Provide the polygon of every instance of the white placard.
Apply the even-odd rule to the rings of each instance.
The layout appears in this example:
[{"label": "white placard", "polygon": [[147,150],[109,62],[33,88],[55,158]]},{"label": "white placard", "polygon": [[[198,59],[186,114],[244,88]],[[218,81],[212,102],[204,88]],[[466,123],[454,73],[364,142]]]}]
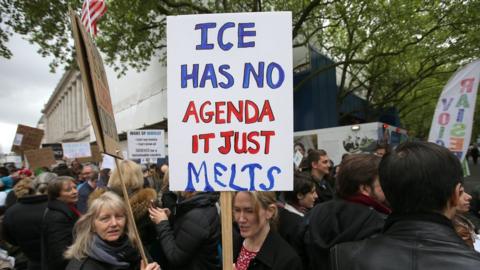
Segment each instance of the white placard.
[{"label": "white placard", "polygon": [[155,164],[157,163],[157,159],[153,158],[142,158],[141,160],[140,158],[140,163],[143,164]]},{"label": "white placard", "polygon": [[74,158],[91,157],[91,151],[90,144],[87,142],[78,142],[76,143],[62,143],[63,153],[63,155],[67,158],[73,159]]},{"label": "white placard", "polygon": [[132,130],[127,132],[128,148],[128,155],[129,159],[155,159],[165,157],[165,136],[163,130]]},{"label": "white placard", "polygon": [[107,168],[113,170],[116,168],[115,163],[115,158],[111,156],[106,154],[102,154],[103,158],[102,159],[101,169],[105,169]]},{"label": "white placard", "polygon": [[16,134],[13,142],[13,146],[14,145],[20,146],[22,142],[23,138],[23,134],[17,133]]},{"label": "white placard", "polygon": [[291,12],[267,12],[265,13],[241,13],[177,16],[167,17],[168,103],[170,190],[189,191],[291,190],[293,186],[293,167],[291,150],[293,146],[293,102]]},{"label": "white placard", "polygon": [[295,153],[294,158],[294,163],[297,168],[298,168],[303,158],[303,156],[300,151],[297,150]]}]

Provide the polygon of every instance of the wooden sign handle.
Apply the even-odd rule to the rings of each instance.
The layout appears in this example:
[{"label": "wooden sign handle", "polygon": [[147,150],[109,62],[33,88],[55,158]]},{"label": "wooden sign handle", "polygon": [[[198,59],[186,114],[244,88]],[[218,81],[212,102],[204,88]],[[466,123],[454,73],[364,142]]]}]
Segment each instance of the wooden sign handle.
[{"label": "wooden sign handle", "polygon": [[222,233],[222,254],[223,270],[233,270],[233,250],[232,227],[233,222],[232,205],[232,198],[233,192],[220,192],[221,219]]},{"label": "wooden sign handle", "polygon": [[132,209],[130,203],[128,194],[122,174],[121,168],[117,158],[115,157],[114,157],[116,165],[116,169],[118,170],[119,174],[120,181],[121,183],[123,196],[126,203],[128,217],[133,226],[132,225],[134,232],[135,239],[137,243],[138,248],[143,261],[148,264],[148,262],[142,243],[135,221]]}]

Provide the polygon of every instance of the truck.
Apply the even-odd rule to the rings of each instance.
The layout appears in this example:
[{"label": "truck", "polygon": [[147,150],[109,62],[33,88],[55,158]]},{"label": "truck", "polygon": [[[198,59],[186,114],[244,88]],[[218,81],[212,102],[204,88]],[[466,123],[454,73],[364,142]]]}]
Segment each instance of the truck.
[{"label": "truck", "polygon": [[[322,149],[326,151],[329,157],[336,165],[340,164],[343,155],[357,153],[370,153],[374,152],[378,144],[387,145],[391,148],[395,148],[399,144],[408,140],[408,135],[407,130],[379,122],[367,123],[320,129],[294,132],[294,146],[302,145],[306,156],[309,149]],[[298,155],[295,149],[294,150],[294,155]]]}]

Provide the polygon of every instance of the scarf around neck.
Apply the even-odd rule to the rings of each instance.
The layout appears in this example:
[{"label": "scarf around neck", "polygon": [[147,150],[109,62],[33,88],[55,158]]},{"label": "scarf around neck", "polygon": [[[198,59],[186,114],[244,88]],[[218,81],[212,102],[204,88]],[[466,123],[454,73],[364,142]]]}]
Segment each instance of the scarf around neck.
[{"label": "scarf around neck", "polygon": [[352,202],[361,204],[370,207],[374,208],[377,211],[383,214],[389,215],[391,213],[391,209],[387,207],[376,201],[370,197],[362,194],[357,194],[350,197],[346,198],[346,200]]},{"label": "scarf around neck", "polygon": [[119,269],[128,269],[130,265],[134,263],[139,262],[139,255],[137,251],[130,243],[129,239],[125,236],[123,236],[118,240],[111,244],[103,240],[96,234],[94,236],[92,245],[90,250],[88,256],[96,260],[113,266]]}]

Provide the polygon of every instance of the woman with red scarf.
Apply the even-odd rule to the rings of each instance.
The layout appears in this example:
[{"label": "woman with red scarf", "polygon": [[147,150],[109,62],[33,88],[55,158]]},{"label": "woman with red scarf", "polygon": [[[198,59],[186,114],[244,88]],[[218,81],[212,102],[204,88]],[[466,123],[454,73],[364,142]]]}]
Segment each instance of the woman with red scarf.
[{"label": "woman with red scarf", "polygon": [[300,228],[302,239],[298,240],[301,244],[297,248],[302,257],[306,269],[330,269],[330,249],[340,243],[360,240],[376,236],[381,233],[387,216],[391,212],[385,203],[385,197],[379,182],[378,173],[380,158],[372,154],[351,154],[342,161],[336,180],[336,189],[337,198],[317,205],[308,213]]},{"label": "woman with red scarf", "polygon": [[49,199],[42,223],[42,237],[41,241],[42,257],[42,269],[65,269],[68,262],[63,255],[68,246],[72,245],[73,239],[72,233],[74,225],[80,216],[80,212],[76,208],[76,204],[78,200],[78,195],[75,182],[73,178],[66,176],[60,176],[53,180],[48,186],[48,195]]}]

